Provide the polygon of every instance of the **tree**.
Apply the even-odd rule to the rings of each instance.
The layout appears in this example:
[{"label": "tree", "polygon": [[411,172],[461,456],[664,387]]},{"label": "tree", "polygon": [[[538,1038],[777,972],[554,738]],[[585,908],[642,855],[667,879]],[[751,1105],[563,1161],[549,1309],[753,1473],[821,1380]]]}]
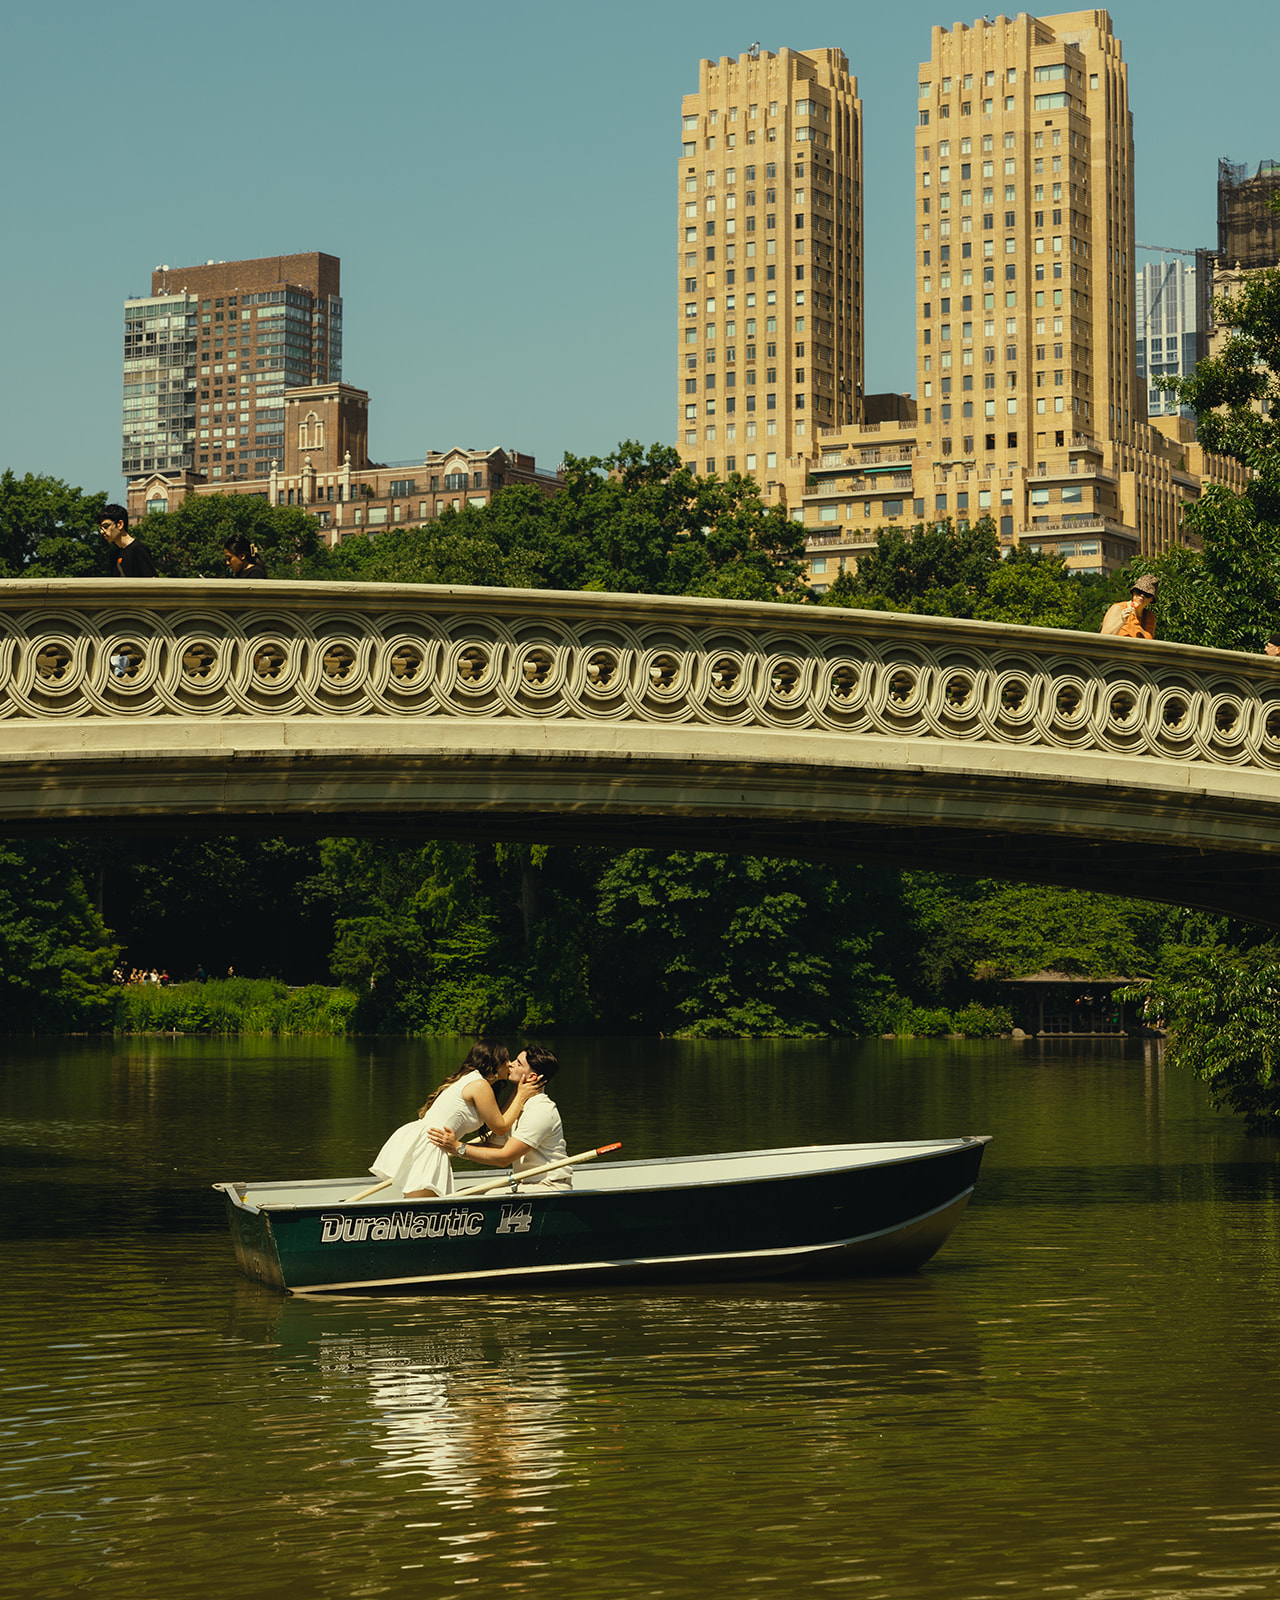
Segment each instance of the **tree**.
[{"label": "tree", "polygon": [[1169,1065],[1185,1068],[1209,1084],[1215,1103],[1244,1116],[1249,1133],[1280,1136],[1280,948],[1268,942],[1243,952],[1220,946],[1199,950],[1165,967],[1148,987],[1127,991],[1125,998],[1142,1000],[1148,1021],[1163,1021],[1170,1030],[1165,1060]]},{"label": "tree", "polygon": [[111,972],[117,948],[88,894],[70,847],[54,840],[15,841],[0,841],[0,1017],[5,1031],[64,1031],[109,1026],[112,1006]]},{"label": "tree", "polygon": [[767,601],[804,599],[801,581],[804,532],[782,506],[764,507],[753,479],[700,477],[686,468],[675,450],[625,441],[608,457],[566,458],[564,489],[553,498],[523,484],[498,491],[488,505],[451,511],[426,526],[346,539],[336,551],[319,554],[307,564],[308,577],[706,596]]},{"label": "tree", "polygon": [[492,522],[498,503],[509,496],[535,521],[545,497],[536,490],[521,487],[500,491],[491,507],[447,508],[441,517],[420,526],[388,530],[377,534],[349,533],[334,550],[322,548],[305,563],[304,577],[344,581],[422,583],[488,587],[532,587],[536,574],[531,558],[522,550],[508,551],[494,533]]},{"label": "tree", "polygon": [[300,576],[305,561],[317,553],[320,543],[317,519],[299,507],[271,506],[264,496],[228,495],[189,496],[174,511],[150,513],[129,530],[149,546],[160,574],[167,577],[226,577],[223,543],[234,536],[246,537],[259,548],[269,571],[276,577]]},{"label": "tree", "polygon": [[89,494],[52,477],[27,473],[20,480],[11,469],[0,475],[0,577],[105,577],[111,575],[107,545],[99,531],[101,509],[108,502],[105,492]]},{"label": "tree", "polygon": [[1026,625],[1072,629],[1080,627],[1083,609],[1083,595],[1080,586],[1067,572],[1061,561],[1037,556],[1017,558],[1017,554],[995,567],[988,575],[984,594],[971,613],[976,619]]},{"label": "tree", "polygon": [[1149,919],[1152,908],[1121,898],[1045,886],[986,884],[969,906],[963,922],[977,978],[1021,977],[1040,970],[1055,970],[1090,978],[1147,973],[1156,964],[1149,940],[1140,937],[1135,921]]},{"label": "tree", "polygon": [[1078,627],[1082,610],[1080,587],[1060,560],[1019,548],[1003,554],[992,518],[986,516],[975,523],[953,524],[950,520],[918,525],[912,530],[889,529],[878,532],[875,553],[860,560],[856,573],[845,569],[823,597],[824,604],[880,610],[1068,628]]},{"label": "tree", "polygon": [[129,964],[166,967],[175,978],[191,977],[199,967],[216,976],[233,966],[240,975],[277,977],[295,985],[324,980],[333,927],[319,907],[307,905],[299,885],[320,867],[317,844],[256,837],[183,838],[138,834],[118,837],[96,835],[74,842],[72,852]]},{"label": "tree", "polygon": [[789,860],[638,850],[618,856],[599,880],[598,920],[608,936],[607,967],[611,1009],[629,1024],[698,1036],[813,1036],[861,1030],[893,990],[875,959],[876,932],[866,924],[864,890],[874,875]]},{"label": "tree", "polygon": [[1251,479],[1239,495],[1220,483],[1206,485],[1198,501],[1186,504],[1185,523],[1203,541],[1201,551],[1177,546],[1149,566],[1160,578],[1160,637],[1228,649],[1258,651],[1266,635],[1280,625],[1280,269],[1247,276],[1238,294],[1214,302],[1218,322],[1235,330],[1216,358],[1202,362],[1187,379],[1161,379],[1162,385],[1195,411],[1199,440],[1207,450],[1232,457],[1250,469]]}]

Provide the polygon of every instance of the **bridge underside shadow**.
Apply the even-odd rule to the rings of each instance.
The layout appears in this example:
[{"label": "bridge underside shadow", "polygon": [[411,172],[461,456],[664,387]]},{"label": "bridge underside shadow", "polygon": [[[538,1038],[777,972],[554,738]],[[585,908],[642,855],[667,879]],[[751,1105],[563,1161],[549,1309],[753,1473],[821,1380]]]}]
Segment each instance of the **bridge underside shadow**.
[{"label": "bridge underside shadow", "polygon": [[493,750],[393,752],[381,750],[255,751],[149,754],[142,760],[89,754],[25,763],[0,774],[0,835],[262,835],[295,839],[345,835],[734,852],[934,871],[1135,896],[1280,926],[1280,822],[1271,796],[1257,791],[1225,794],[1168,782],[1167,771],[1129,784],[1072,773],[1036,775],[947,764],[887,766],[882,760],[796,763],[592,752]]}]

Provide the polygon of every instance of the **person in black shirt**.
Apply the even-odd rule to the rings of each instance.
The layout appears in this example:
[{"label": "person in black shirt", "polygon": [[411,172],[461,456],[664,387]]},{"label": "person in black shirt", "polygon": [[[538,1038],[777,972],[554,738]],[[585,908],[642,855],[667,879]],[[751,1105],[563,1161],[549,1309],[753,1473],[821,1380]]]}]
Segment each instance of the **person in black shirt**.
[{"label": "person in black shirt", "polygon": [[266,579],[270,576],[261,561],[258,550],[248,539],[241,536],[236,536],[224,541],[224,555],[232,577],[244,579]]},{"label": "person in black shirt", "polygon": [[151,554],[144,542],[131,536],[128,531],[129,514],[126,508],[118,504],[108,504],[103,507],[100,518],[100,530],[104,537],[115,548],[112,564],[115,575],[128,578],[158,577],[158,573]]}]

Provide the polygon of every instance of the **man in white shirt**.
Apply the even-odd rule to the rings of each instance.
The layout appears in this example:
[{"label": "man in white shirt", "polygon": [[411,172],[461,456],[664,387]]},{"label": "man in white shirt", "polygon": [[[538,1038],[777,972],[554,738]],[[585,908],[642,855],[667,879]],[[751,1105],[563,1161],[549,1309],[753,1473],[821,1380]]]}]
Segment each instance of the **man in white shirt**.
[{"label": "man in white shirt", "polygon": [[[516,1083],[530,1077],[540,1089],[526,1104],[505,1143],[497,1147],[463,1143],[450,1130],[431,1128],[428,1135],[432,1142],[453,1156],[461,1156],[492,1167],[511,1166],[516,1174],[564,1158],[567,1152],[560,1113],[544,1087],[558,1073],[558,1061],[552,1052],[544,1047],[533,1045],[522,1051],[510,1063],[510,1076]],[[572,1186],[572,1168],[565,1167],[525,1186],[529,1188],[567,1189]]]}]

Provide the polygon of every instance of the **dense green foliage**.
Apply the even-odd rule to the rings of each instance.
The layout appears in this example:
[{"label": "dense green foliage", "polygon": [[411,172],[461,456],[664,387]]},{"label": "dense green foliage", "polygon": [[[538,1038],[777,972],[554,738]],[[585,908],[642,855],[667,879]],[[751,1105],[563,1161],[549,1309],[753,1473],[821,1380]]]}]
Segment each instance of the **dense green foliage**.
[{"label": "dense green foliage", "polygon": [[[1217,322],[1235,330],[1216,359],[1201,362],[1190,378],[1164,380],[1162,385],[1195,410],[1199,440],[1211,451],[1231,456],[1252,470],[1252,478],[1239,495],[1222,485],[1207,485],[1198,501],[1186,506],[1186,524],[1204,542],[1201,551],[1176,547],[1150,566],[1160,577],[1160,637],[1228,649],[1258,651],[1267,635],[1280,627],[1280,269],[1247,277],[1238,295],[1215,302]],[[1257,406],[1269,401],[1265,415]]]},{"label": "dense green foliage", "polygon": [[29,473],[20,478],[10,469],[0,475],[0,577],[109,577],[108,547],[99,530],[101,508],[107,501],[106,493],[88,494],[57,479]]},{"label": "dense green foliage", "polygon": [[976,522],[954,525],[949,519],[908,530],[879,530],[874,553],[860,560],[857,571],[844,570],[821,599],[828,605],[1073,629],[1082,627],[1090,585],[1068,572],[1061,559],[1015,548],[1003,557],[994,522],[987,516]]},{"label": "dense green foliage", "polygon": [[91,1029],[109,1024],[111,1005],[109,981],[116,950],[100,915],[92,904],[71,851],[65,845],[44,841],[17,844],[0,840],[0,1024],[6,1032]]},{"label": "dense green foliage", "polygon": [[275,577],[303,577],[305,563],[322,549],[317,520],[301,507],[271,506],[264,497],[242,495],[189,497],[172,512],[151,513],[134,524],[129,531],[147,543],[160,575],[178,578],[228,578],[223,544],[235,536],[247,537],[259,550],[268,572]]},{"label": "dense green foliage", "polygon": [[1209,1084],[1216,1103],[1244,1117],[1249,1132],[1280,1137],[1280,948],[1268,942],[1244,951],[1222,946],[1172,952],[1150,988],[1132,991],[1144,1001],[1148,1019],[1165,1022],[1171,1029],[1167,1063],[1190,1070]]},{"label": "dense green foliage", "polygon": [[115,989],[113,1017],[116,1030],[127,1033],[160,1032],[283,1035],[343,1035],[348,1031],[357,1006],[357,997],[347,989],[313,985],[293,990],[277,980],[235,978],[204,983],[190,982],[165,986],[141,984]]},{"label": "dense green foliage", "polygon": [[701,596],[768,601],[804,597],[800,576],[805,534],[780,505],[765,509],[753,480],[734,474],[727,480],[690,473],[673,449],[625,441],[608,457],[566,457],[564,490],[551,498],[526,485],[499,491],[490,504],[452,511],[421,527],[388,530],[373,537],[347,536],[334,552],[323,552],[307,566],[307,576],[370,581],[422,582]]}]

